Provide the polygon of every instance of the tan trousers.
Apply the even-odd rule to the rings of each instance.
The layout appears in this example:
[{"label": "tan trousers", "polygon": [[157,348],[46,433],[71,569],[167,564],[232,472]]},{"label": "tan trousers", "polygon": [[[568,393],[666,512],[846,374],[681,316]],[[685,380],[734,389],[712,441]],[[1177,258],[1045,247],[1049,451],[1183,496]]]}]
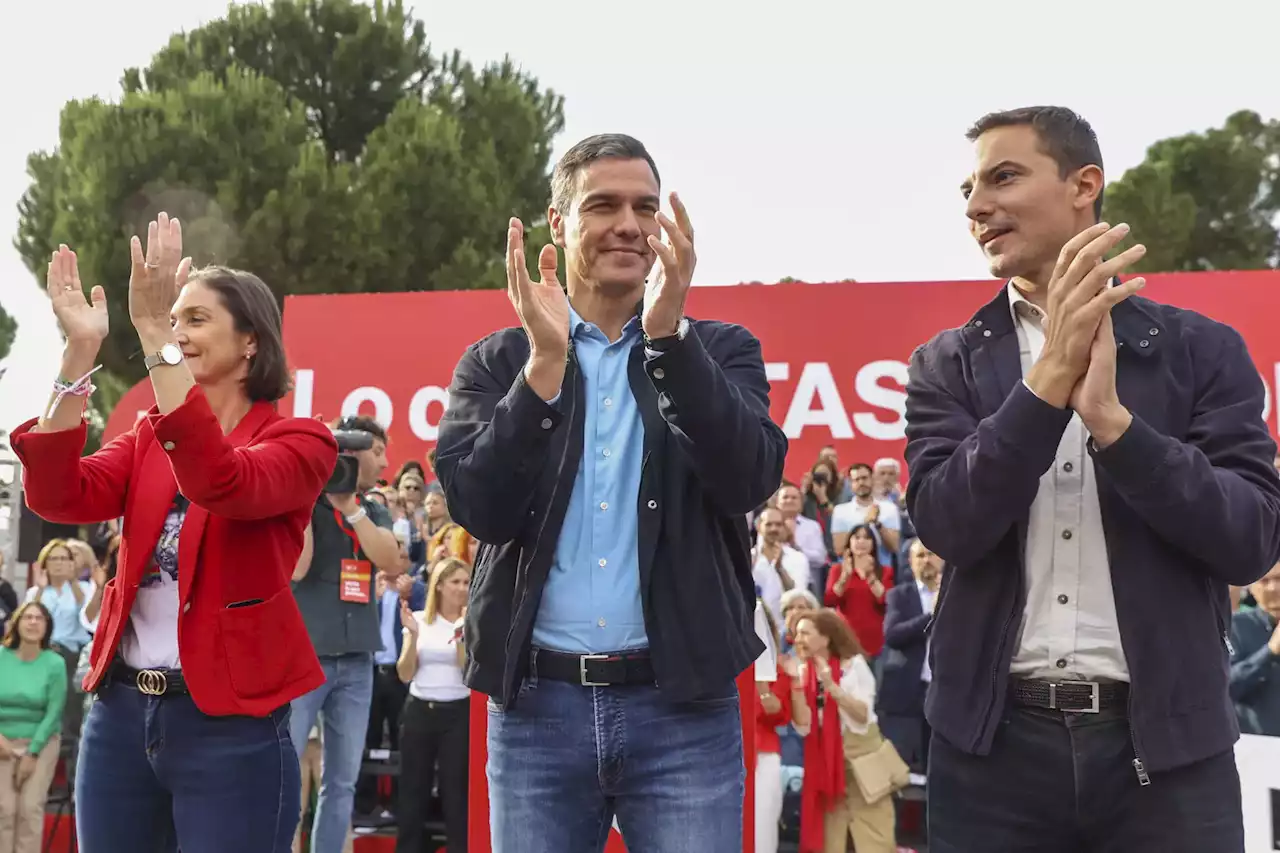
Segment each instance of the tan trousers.
[{"label": "tan trousers", "polygon": [[[15,773],[18,762],[13,759],[0,760],[0,853],[40,853],[43,839],[45,808],[50,786],[55,775],[61,739],[56,735],[49,739],[38,755],[35,769],[19,789],[15,784]],[[12,745],[20,747],[28,746],[27,740],[13,740]]]},{"label": "tan trousers", "polygon": [[852,759],[876,751],[882,739],[878,726],[872,725],[865,734],[844,733],[844,743],[846,778],[846,798],[824,816],[824,853],[846,853],[846,837],[852,837],[855,853],[896,853],[895,807],[892,796],[885,796],[874,803],[868,804],[862,795],[852,771]]}]

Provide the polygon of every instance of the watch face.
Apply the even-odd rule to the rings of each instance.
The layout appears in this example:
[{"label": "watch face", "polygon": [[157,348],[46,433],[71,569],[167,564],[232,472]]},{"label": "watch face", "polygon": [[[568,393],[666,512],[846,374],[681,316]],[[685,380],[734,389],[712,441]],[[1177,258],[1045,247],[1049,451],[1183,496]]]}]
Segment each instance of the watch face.
[{"label": "watch face", "polygon": [[183,360],[183,356],[180,348],[174,344],[165,344],[161,349],[159,354],[163,363],[173,366],[180,364]]}]

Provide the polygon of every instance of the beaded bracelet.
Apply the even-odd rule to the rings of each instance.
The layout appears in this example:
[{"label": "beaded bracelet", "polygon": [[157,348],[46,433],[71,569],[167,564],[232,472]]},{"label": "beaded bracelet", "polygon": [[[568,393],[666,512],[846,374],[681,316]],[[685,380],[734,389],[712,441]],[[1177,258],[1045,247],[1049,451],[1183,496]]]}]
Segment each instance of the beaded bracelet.
[{"label": "beaded bracelet", "polygon": [[59,377],[54,383],[55,396],[46,413],[45,418],[50,419],[64,398],[68,396],[76,396],[89,397],[97,388],[90,381],[90,377],[103,366],[99,365],[73,382],[68,382]]}]

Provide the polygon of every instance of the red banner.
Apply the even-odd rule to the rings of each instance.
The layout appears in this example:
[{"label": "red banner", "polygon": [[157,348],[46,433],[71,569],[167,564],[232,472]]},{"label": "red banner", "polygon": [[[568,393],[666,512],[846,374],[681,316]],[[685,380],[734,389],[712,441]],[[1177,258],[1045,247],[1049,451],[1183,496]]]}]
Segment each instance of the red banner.
[{"label": "red banner", "polygon": [[[689,315],[742,323],[760,338],[772,387],[772,416],[792,441],[786,473],[793,479],[802,475],[823,445],[834,444],[844,463],[902,456],[907,362],[913,349],[943,328],[961,325],[996,292],[998,283],[972,282],[795,284],[695,288],[689,298]],[[516,322],[515,314],[501,290],[390,294],[299,296],[285,300],[285,341],[298,388],[282,405],[282,412],[330,420],[354,411],[373,415],[389,429],[392,466],[408,459],[423,459],[436,436],[454,366],[467,346],[490,332]],[[1150,276],[1144,296],[1197,310],[1234,327],[1243,334],[1271,395],[1280,374],[1280,340],[1269,332],[1270,318],[1280,317],[1280,272],[1193,273]],[[129,392],[109,420],[108,435],[122,431],[152,403],[150,384],[145,382]],[[1268,404],[1268,419],[1275,433],[1278,419]]]}]

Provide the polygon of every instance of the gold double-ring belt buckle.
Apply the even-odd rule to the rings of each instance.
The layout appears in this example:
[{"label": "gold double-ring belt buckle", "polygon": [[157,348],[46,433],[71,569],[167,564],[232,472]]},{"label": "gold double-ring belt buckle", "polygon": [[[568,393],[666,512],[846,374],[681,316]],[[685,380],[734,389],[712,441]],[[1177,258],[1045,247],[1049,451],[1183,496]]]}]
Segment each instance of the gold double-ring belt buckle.
[{"label": "gold double-ring belt buckle", "polygon": [[137,673],[136,684],[139,691],[145,695],[158,696],[163,696],[168,687],[166,673],[156,670],[142,670]]}]

